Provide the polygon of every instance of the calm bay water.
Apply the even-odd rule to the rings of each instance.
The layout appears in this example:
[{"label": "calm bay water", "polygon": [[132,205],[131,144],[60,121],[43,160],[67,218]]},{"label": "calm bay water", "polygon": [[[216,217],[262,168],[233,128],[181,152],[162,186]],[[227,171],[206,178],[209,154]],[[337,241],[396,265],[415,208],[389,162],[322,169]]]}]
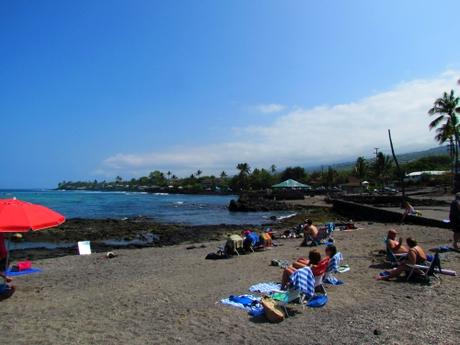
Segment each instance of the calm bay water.
[{"label": "calm bay water", "polygon": [[268,222],[270,216],[285,216],[290,212],[266,212],[232,213],[227,210],[227,206],[231,199],[237,196],[183,195],[177,194],[159,195],[142,193],[120,192],[61,191],[47,190],[0,190],[0,198],[14,198],[44,205],[58,211],[68,218],[89,218],[98,219],[109,218],[120,219],[126,217],[144,216],[153,218],[160,222],[171,223],[181,223],[194,225],[217,224],[260,224]]}]

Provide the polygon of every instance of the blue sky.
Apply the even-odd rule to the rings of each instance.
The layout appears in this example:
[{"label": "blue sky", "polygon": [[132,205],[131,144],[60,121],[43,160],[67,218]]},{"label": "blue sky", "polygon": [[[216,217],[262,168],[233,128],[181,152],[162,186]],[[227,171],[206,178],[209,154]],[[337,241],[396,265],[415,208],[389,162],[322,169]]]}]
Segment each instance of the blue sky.
[{"label": "blue sky", "polygon": [[0,113],[3,121],[0,127],[2,168],[0,187],[53,187],[61,180],[139,176],[155,169],[170,170],[181,176],[200,169],[207,173],[232,170],[239,161],[247,161],[252,166],[312,165],[354,158],[358,155],[371,155],[373,146],[387,147],[386,130],[391,127],[396,144],[404,151],[436,146],[427,127],[426,109],[443,91],[458,87],[455,82],[460,76],[460,46],[457,42],[456,25],[460,8],[458,1],[327,1],[208,1],[30,1],[4,1],[0,4]]}]

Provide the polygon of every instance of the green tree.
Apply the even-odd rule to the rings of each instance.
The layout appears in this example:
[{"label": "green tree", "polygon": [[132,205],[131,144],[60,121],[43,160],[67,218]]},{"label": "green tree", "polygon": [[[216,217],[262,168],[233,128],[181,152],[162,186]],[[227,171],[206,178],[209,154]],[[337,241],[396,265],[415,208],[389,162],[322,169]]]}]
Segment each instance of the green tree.
[{"label": "green tree", "polygon": [[284,181],[288,179],[292,179],[296,180],[300,182],[306,182],[307,178],[307,174],[304,168],[300,167],[288,167],[282,172],[280,177],[282,181]]},{"label": "green tree", "polygon": [[251,169],[248,163],[239,163],[238,165],[237,163],[237,168],[239,171],[238,178],[238,182],[237,189],[245,189],[249,187],[248,181],[248,177],[250,173]]},{"label": "green tree", "polygon": [[157,170],[155,170],[149,174],[149,183],[150,185],[159,186],[165,186],[167,183],[166,179],[163,173]]},{"label": "green tree", "polygon": [[326,174],[323,174],[323,183],[328,187],[329,187],[333,186],[336,182],[338,175],[337,171],[330,166],[329,166],[327,171]]},{"label": "green tree", "polygon": [[270,168],[271,173],[274,174],[275,173],[277,168],[275,164],[272,164]]},{"label": "green tree", "polygon": [[380,152],[377,155],[373,165],[373,171],[375,179],[380,182],[382,186],[384,186],[386,181],[390,178],[393,165],[393,163],[391,157],[383,154],[384,153]]},{"label": "green tree", "polygon": [[246,176],[250,174],[251,169],[248,163],[239,163],[238,165],[237,163],[237,168],[240,172],[239,171],[239,175],[246,175]]},{"label": "green tree", "polygon": [[442,96],[435,100],[433,107],[429,109],[428,114],[431,116],[436,116],[436,118],[430,122],[429,126],[430,130],[436,129],[436,134],[435,138],[440,144],[444,144],[447,140],[452,146],[452,156],[454,163],[453,163],[456,172],[458,171],[459,157],[459,146],[460,142],[459,133],[459,124],[457,114],[460,110],[459,106],[460,98],[456,97],[452,89],[450,93],[444,92]]},{"label": "green tree", "polygon": [[264,169],[254,169],[252,173],[249,178],[249,184],[251,188],[252,189],[257,190],[261,190],[265,189],[270,188],[273,183],[273,175],[270,174],[270,172]]},{"label": "green tree", "polygon": [[358,157],[355,164],[353,173],[354,173],[355,176],[361,180],[365,179],[368,173],[368,163],[364,157]]}]

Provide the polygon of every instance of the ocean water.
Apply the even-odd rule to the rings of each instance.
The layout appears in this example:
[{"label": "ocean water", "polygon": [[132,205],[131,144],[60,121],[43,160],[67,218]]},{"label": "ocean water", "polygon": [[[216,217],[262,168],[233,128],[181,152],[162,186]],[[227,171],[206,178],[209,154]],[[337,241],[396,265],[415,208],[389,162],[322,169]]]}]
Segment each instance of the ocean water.
[{"label": "ocean water", "polygon": [[196,225],[224,224],[252,224],[256,225],[269,222],[270,216],[283,217],[293,212],[265,212],[233,213],[228,211],[227,206],[236,196],[183,195],[177,194],[151,194],[135,192],[103,192],[79,191],[31,190],[0,190],[0,199],[16,197],[18,199],[44,205],[58,211],[67,218],[86,218],[101,219],[108,218],[121,219],[125,217],[147,216],[160,222]]}]

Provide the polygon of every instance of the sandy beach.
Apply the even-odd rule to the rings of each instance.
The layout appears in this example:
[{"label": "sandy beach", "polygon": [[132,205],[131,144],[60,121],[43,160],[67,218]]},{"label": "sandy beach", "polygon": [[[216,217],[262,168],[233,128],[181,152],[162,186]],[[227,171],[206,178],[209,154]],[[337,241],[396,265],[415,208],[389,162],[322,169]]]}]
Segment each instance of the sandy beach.
[{"label": "sandy beach", "polygon": [[[386,230],[392,225],[360,223],[363,229],[350,232],[337,232],[335,236],[338,248],[345,255],[345,262],[351,266],[351,271],[340,276],[346,285],[328,288],[329,303],[321,309],[302,309],[300,305],[294,303],[290,309],[295,315],[278,324],[270,324],[264,319],[253,319],[243,311],[216,302],[232,294],[248,293],[248,287],[254,283],[280,280],[282,270],[278,267],[269,266],[271,259],[293,259],[308,253],[309,248],[298,248],[299,240],[278,240],[284,245],[270,250],[224,260],[204,260],[206,254],[215,250],[216,242],[204,243],[205,247],[186,250],[187,244],[156,248],[119,250],[117,258],[107,260],[99,253],[88,256],[69,256],[38,260],[33,264],[43,269],[43,273],[15,278],[17,291],[13,297],[2,302],[2,343],[27,344],[322,344],[457,344],[460,334],[460,294],[458,277],[443,276],[429,286],[417,283],[375,281],[375,276],[383,269],[369,267],[382,259],[374,255],[382,248]],[[451,237],[450,230],[404,225],[399,228],[402,236],[414,235],[425,248],[447,244]],[[440,255],[444,267],[460,271],[460,253],[450,252]]]}]

